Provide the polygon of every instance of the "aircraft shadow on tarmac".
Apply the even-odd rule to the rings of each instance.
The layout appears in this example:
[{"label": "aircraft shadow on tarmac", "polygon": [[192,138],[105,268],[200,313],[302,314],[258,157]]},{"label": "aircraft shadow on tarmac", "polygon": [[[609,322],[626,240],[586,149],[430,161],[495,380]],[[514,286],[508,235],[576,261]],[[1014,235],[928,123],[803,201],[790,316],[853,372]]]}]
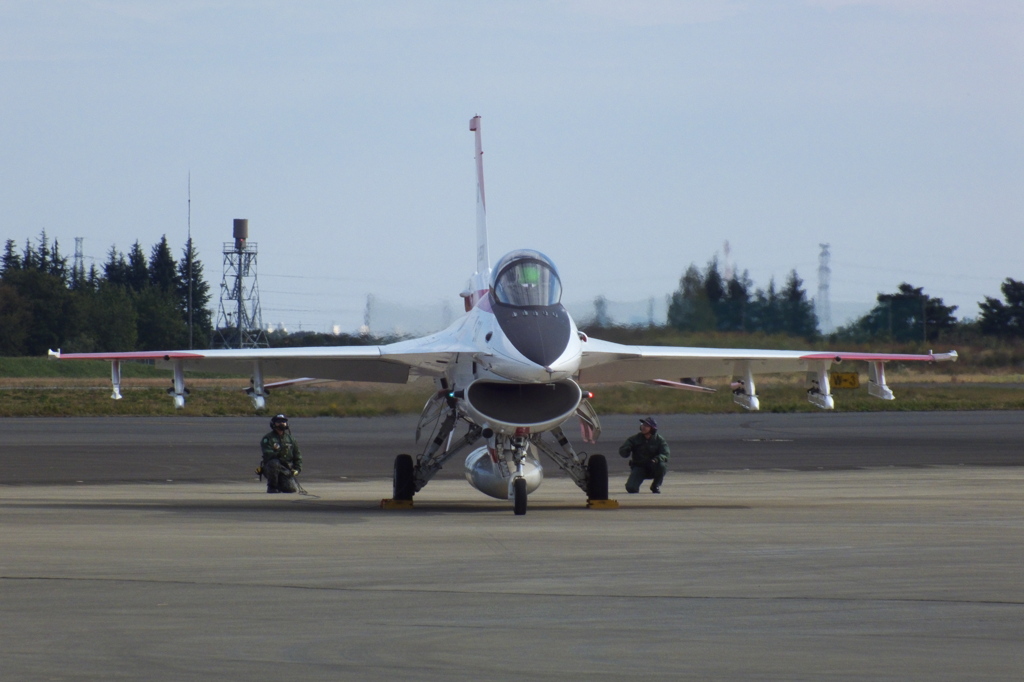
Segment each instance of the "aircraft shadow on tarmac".
[{"label": "aircraft shadow on tarmac", "polygon": [[[439,502],[417,501],[415,508],[403,510],[381,510],[376,504],[363,500],[337,500],[323,501],[312,495],[285,499],[261,500],[246,500],[158,502],[52,502],[0,503],[0,509],[76,510],[110,512],[156,512],[189,516],[195,515],[248,514],[262,513],[258,520],[267,521],[266,512],[283,515],[335,515],[340,517],[355,514],[363,515],[370,513],[416,516],[426,514],[509,514],[509,504],[470,501],[462,502],[443,501]],[[751,510],[749,505],[725,504],[721,505],[673,503],[660,498],[656,501],[632,500],[615,510],[591,510],[580,504],[538,502],[529,506],[532,512],[565,512],[578,511],[590,514],[625,513],[640,511]]]}]

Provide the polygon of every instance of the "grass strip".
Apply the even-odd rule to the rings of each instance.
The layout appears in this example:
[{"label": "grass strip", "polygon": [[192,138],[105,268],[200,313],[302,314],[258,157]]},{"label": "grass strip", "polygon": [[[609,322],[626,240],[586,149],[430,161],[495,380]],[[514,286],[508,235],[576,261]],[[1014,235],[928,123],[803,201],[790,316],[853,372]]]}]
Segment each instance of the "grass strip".
[{"label": "grass strip", "polygon": [[[125,386],[122,400],[110,400],[110,388],[89,387],[69,388],[0,388],[0,417],[68,416],[246,416],[254,413],[251,401],[239,388],[202,387],[193,389],[183,410],[175,410],[165,388]],[[295,388],[276,390],[268,399],[268,412],[281,412],[294,417],[366,417],[402,414],[418,414],[433,390],[429,385],[380,388]],[[884,401],[868,396],[865,389],[835,391],[836,412],[988,410],[1024,410],[1024,389],[1018,386],[955,384],[932,385],[893,385],[896,401]],[[597,387],[592,403],[599,414],[703,414],[741,412],[727,389],[707,395],[632,384]],[[795,384],[759,385],[762,412],[816,412],[821,410],[807,402],[804,387]]]}]

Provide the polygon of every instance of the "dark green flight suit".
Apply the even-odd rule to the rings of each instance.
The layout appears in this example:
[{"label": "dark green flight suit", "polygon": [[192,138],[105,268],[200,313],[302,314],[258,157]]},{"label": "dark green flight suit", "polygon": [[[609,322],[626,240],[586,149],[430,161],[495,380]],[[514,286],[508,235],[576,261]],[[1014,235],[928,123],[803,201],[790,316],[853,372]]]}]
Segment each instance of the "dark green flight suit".
[{"label": "dark green flight suit", "polygon": [[667,463],[670,453],[667,441],[655,431],[648,439],[640,432],[627,439],[619,449],[619,454],[624,458],[629,457],[631,472],[626,484],[626,490],[630,493],[637,493],[643,481],[649,478],[653,478],[651,490],[657,492],[662,484],[667,471]]},{"label": "dark green flight suit", "polygon": [[279,492],[294,493],[298,490],[291,471],[301,471],[302,465],[301,453],[289,430],[280,435],[272,431],[261,440],[263,475],[267,478],[268,486],[268,492]]}]

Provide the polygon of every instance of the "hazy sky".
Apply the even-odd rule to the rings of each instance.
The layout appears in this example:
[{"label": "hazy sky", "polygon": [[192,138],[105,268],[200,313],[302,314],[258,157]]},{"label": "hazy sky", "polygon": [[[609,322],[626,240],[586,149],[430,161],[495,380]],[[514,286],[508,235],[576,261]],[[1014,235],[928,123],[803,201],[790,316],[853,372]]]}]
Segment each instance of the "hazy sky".
[{"label": "hazy sky", "polygon": [[567,302],[664,298],[691,262],[703,266],[729,240],[733,261],[761,287],[797,268],[811,297],[816,294],[819,242],[832,244],[831,301],[864,303],[908,280],[972,317],[1005,277],[1024,278],[1024,4],[1016,0],[642,0],[282,2],[177,0],[170,2],[3,0],[0,11],[0,237],[23,241],[45,229],[70,256],[77,236],[100,265],[111,245],[126,252],[137,238],[147,250],[165,233],[178,256],[186,238],[189,173],[192,231],[216,298],[233,218],[249,218],[251,240],[258,244],[263,320],[293,328],[354,330],[361,322],[366,296],[433,306],[445,298],[455,307],[474,262],[475,193],[470,116],[482,115],[492,261],[513,248],[537,248],[559,263]]}]

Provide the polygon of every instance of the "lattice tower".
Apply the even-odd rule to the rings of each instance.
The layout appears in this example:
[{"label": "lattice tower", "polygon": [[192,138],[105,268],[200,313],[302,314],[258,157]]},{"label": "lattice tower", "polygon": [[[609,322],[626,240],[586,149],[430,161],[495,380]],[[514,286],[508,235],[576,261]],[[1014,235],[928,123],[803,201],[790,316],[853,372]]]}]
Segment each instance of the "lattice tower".
[{"label": "lattice tower", "polygon": [[83,248],[84,238],[80,237],[75,237],[75,249],[73,261],[73,278],[77,281],[81,282],[85,278],[84,261],[84,255]]},{"label": "lattice tower", "polygon": [[263,327],[259,296],[257,270],[257,243],[247,241],[248,226],[246,219],[234,219],[234,242],[224,242],[223,257],[223,274],[214,345],[225,348],[266,348],[269,343]]}]

